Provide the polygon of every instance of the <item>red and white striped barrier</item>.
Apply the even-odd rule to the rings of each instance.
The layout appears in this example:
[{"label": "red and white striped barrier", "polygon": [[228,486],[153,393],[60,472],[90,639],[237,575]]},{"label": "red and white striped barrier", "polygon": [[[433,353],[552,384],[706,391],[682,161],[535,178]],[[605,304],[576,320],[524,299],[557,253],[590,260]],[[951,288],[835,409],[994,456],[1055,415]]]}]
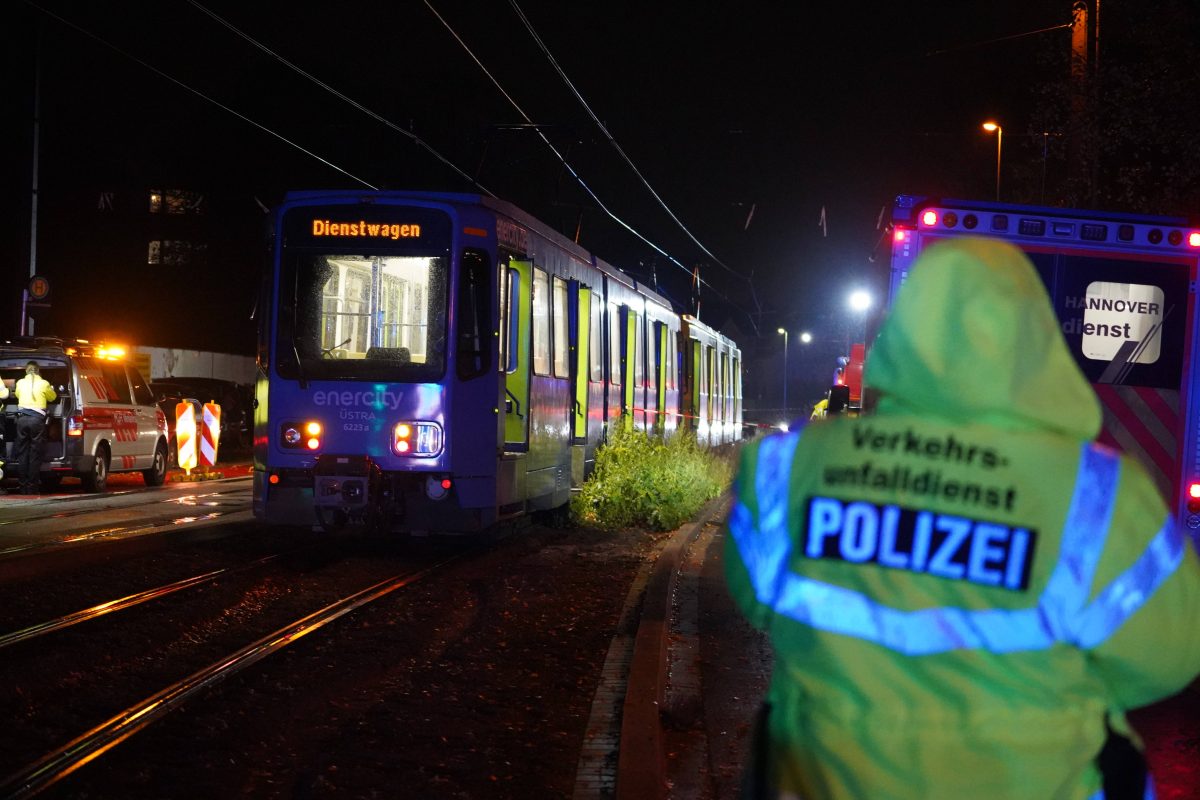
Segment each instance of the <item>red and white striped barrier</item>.
[{"label": "red and white striped barrier", "polygon": [[205,466],[212,466],[216,465],[220,431],[220,420],[221,410],[218,404],[211,402],[204,404],[202,412],[203,422],[200,432],[200,445],[199,449],[200,463]]},{"label": "red and white striped barrier", "polygon": [[192,469],[196,467],[197,462],[195,437],[196,433],[196,421],[192,403],[187,401],[176,404],[176,436],[178,464],[188,475]]}]

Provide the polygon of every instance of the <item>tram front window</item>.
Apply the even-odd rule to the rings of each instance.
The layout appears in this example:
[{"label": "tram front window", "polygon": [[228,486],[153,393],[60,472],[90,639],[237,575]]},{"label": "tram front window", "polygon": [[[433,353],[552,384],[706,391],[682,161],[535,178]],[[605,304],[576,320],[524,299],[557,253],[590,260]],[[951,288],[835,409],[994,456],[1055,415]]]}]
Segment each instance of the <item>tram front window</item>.
[{"label": "tram front window", "polygon": [[423,381],[439,379],[445,368],[446,317],[448,269],[443,257],[305,253],[284,260],[278,302],[279,321],[276,356],[279,372],[284,377],[307,379],[353,379],[403,381]]}]

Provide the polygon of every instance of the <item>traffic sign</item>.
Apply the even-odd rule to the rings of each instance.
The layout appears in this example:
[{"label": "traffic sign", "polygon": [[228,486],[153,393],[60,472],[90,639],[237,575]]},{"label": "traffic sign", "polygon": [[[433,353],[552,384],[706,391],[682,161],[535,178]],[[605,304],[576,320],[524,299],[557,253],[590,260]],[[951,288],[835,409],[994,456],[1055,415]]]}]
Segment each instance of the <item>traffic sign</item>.
[{"label": "traffic sign", "polygon": [[30,299],[34,301],[44,301],[48,296],[50,292],[50,283],[46,277],[39,275],[33,275],[30,279],[27,288]]}]

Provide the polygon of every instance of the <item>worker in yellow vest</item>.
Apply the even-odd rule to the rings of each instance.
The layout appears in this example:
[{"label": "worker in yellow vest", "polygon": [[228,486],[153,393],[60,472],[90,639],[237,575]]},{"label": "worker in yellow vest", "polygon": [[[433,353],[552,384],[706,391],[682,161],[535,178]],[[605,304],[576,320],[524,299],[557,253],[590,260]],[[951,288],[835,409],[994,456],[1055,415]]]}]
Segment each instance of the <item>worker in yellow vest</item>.
[{"label": "worker in yellow vest", "polygon": [[1154,792],[1124,712],[1175,694],[1200,672],[1200,562],[1141,465],[1094,442],[1102,424],[1099,402],[1068,350],[1044,287],[1026,256],[1007,243],[977,238],[934,244],[915,263],[868,357],[864,381],[880,393],[875,415],[833,418],[795,433],[775,434],[745,446],[728,528],[726,567],[730,591],[751,622],[771,635],[776,661],[767,698],[765,757],[756,768],[768,796],[791,798],[947,799],[1152,797]]},{"label": "worker in yellow vest", "polygon": [[48,405],[58,398],[52,385],[40,376],[40,370],[36,362],[31,361],[26,365],[25,376],[15,382],[14,390],[18,403],[18,416],[16,424],[17,439],[14,457],[20,471],[20,494],[36,494],[40,492],[40,469],[43,455]]}]

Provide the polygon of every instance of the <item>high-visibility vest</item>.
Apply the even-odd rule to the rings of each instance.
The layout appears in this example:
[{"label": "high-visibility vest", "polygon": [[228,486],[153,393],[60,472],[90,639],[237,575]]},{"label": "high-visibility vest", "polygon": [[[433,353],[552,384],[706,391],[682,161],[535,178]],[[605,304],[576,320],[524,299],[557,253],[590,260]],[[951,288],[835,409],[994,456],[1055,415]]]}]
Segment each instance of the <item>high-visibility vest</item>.
[{"label": "high-visibility vest", "polygon": [[[1094,760],[1104,743],[1106,717],[1120,731],[1123,711],[1168,696],[1186,685],[1200,666],[1200,564],[1143,470],[1100,444],[1076,443],[1043,431],[1011,432],[984,427],[962,429],[912,416],[877,416],[817,425],[746,444],[736,494],[727,524],[726,567],[731,594],[754,625],[770,632],[776,661],[769,692],[770,764],[780,790],[816,800],[847,797],[898,798],[969,796],[988,799],[1042,796],[1087,797],[1100,788]],[[973,483],[997,495],[966,501],[959,492]],[[934,480],[956,484],[953,495],[931,487]],[[1012,503],[1002,490],[1014,485]]]},{"label": "high-visibility vest", "polygon": [[1107,533],[1116,493],[1118,457],[1093,442],[1082,445],[1082,459],[1062,537],[1058,563],[1041,594],[1027,608],[1005,611],[931,607],[917,612],[901,610],[856,592],[790,572],[787,567],[792,548],[787,526],[789,506],[788,480],[799,433],[770,436],[759,447],[755,486],[759,513],[754,521],[743,503],[734,504],[728,526],[748,571],[758,600],[779,614],[821,630],[857,637],[912,656],[966,648],[980,648],[996,653],[1048,648],[1059,643],[1091,649],[1110,637],[1181,563],[1185,543],[1169,515],[1141,558],[1089,602],[1090,589]]}]

